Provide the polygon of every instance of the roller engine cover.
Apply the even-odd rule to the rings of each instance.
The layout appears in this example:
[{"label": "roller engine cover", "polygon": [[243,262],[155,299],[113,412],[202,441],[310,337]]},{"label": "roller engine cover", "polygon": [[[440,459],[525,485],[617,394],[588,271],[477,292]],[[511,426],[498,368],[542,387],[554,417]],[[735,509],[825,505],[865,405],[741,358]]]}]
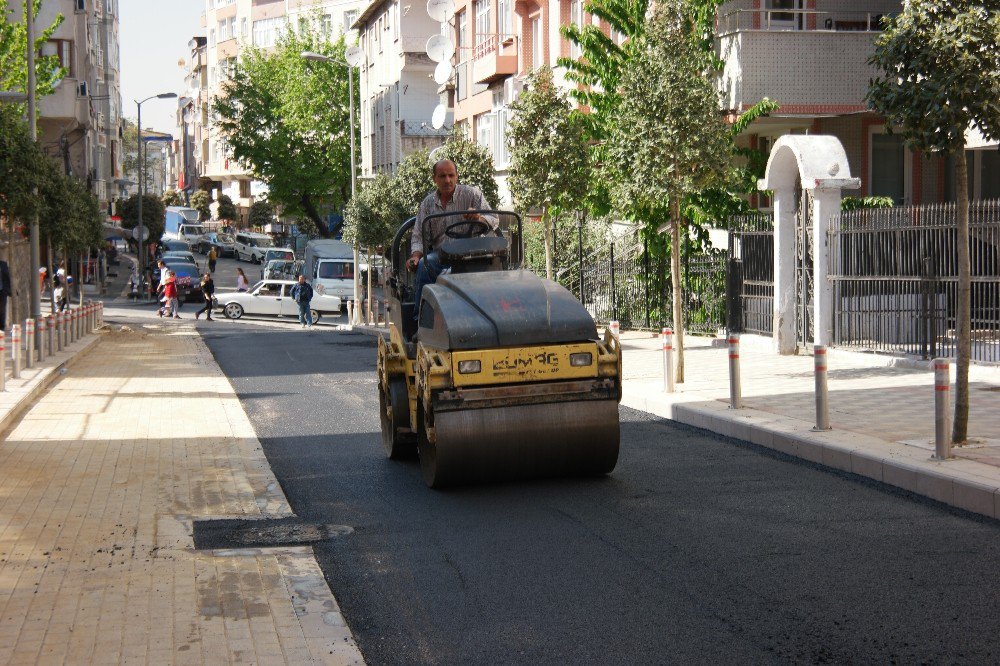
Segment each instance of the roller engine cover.
[{"label": "roller engine cover", "polygon": [[599,339],[595,324],[588,312],[567,289],[551,281],[539,277],[528,271],[517,270],[475,273],[445,274],[424,289],[419,325],[419,339],[425,346],[450,351],[565,343]]}]

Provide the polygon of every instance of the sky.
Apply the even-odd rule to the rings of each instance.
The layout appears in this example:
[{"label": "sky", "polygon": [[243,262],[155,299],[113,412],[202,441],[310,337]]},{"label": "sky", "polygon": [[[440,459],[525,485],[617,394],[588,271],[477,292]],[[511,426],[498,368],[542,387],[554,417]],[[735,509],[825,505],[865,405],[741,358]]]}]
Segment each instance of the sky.
[{"label": "sky", "polygon": [[[179,60],[187,60],[190,56],[188,42],[194,35],[203,35],[204,31],[200,26],[200,16],[205,6],[205,0],[172,0],[165,2],[150,0],[119,0],[119,22],[122,109],[125,116],[133,119],[137,116],[135,100],[166,92],[174,92],[181,96],[186,90],[184,79],[186,68],[177,65]],[[178,135],[176,123],[176,99],[149,100],[143,104],[143,127]]]}]

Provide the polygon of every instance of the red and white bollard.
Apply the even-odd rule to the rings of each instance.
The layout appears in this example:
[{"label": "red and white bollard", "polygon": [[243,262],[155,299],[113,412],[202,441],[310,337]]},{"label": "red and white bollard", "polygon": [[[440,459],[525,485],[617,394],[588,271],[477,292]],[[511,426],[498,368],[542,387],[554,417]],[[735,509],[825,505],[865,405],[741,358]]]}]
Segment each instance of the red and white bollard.
[{"label": "red and white bollard", "polygon": [[16,324],[12,326],[11,335],[12,367],[12,372],[11,377],[15,379],[20,378],[21,356],[21,326]]},{"label": "red and white bollard", "polygon": [[611,333],[615,338],[620,340],[620,324],[618,320],[611,320],[608,327]]},{"label": "red and white bollard", "polygon": [[48,346],[49,342],[47,333],[48,329],[48,318],[45,316],[41,316],[38,321],[39,329],[39,337],[38,358],[39,362],[44,361],[47,352],[51,355],[51,348]]},{"label": "red and white bollard", "polygon": [[33,367],[34,361],[35,319],[29,318],[25,320],[25,350],[24,367],[29,369]]},{"label": "red and white bollard", "polygon": [[673,333],[671,329],[664,327],[661,333],[661,337],[663,357],[664,392],[669,393],[674,393],[675,384],[673,354]]},{"label": "red and white bollard", "polygon": [[943,358],[937,358],[933,362],[935,381],[935,450],[934,459],[945,460],[951,458],[951,435],[950,412],[951,405],[950,392],[950,360]]},{"label": "red and white bollard", "polygon": [[729,364],[730,386],[730,409],[739,409],[742,407],[741,386],[740,366],[739,361],[739,334],[734,333],[729,335],[727,339],[728,347]]},{"label": "red and white bollard", "polygon": [[813,430],[818,431],[830,430],[828,391],[827,380],[828,376],[827,349],[824,345],[815,345],[814,350],[815,399],[816,407],[816,424]]}]

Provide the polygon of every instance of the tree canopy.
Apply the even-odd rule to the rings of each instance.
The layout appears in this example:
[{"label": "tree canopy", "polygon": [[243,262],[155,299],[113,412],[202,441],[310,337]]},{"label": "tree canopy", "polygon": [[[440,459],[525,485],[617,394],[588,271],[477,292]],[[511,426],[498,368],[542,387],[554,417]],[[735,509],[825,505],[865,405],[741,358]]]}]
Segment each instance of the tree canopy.
[{"label": "tree canopy", "polygon": [[[22,0],[19,21],[12,22],[14,11],[6,2],[0,13],[0,90],[26,92],[28,75],[27,60],[27,28],[24,18],[26,5]],[[46,56],[36,54],[35,63],[36,94],[39,99],[52,93],[56,85],[66,74],[66,70],[61,67],[58,57],[54,55]],[[58,14],[50,26],[35,30],[35,53],[40,54],[43,46],[53,35],[64,19],[63,14]],[[37,19],[41,6],[41,0],[32,0],[33,16]],[[24,114],[25,104],[14,105],[16,112]]]},{"label": "tree canopy", "polygon": [[218,199],[218,204],[217,215],[218,219],[223,220],[234,221],[239,219],[239,214],[237,208],[229,195],[222,194]]},{"label": "tree canopy", "polygon": [[275,221],[275,207],[266,199],[259,199],[251,205],[248,215],[248,225],[251,227],[262,227]]},{"label": "tree canopy", "polygon": [[555,86],[550,68],[542,67],[532,73],[525,88],[512,107],[513,115],[509,125],[508,138],[511,145],[511,162],[508,185],[517,208],[523,212],[535,207],[542,210],[541,220],[544,236],[546,272],[549,279],[553,279],[552,250],[552,220],[580,206],[587,195],[591,169],[588,145],[584,135],[584,123],[580,116],[572,114],[567,95]]},{"label": "tree canopy", "polygon": [[954,156],[957,209],[956,234],[958,253],[957,331],[958,337],[955,413],[952,438],[955,443],[964,443],[967,438],[969,403],[968,375],[971,358],[971,271],[969,251],[969,202],[964,132],[975,125],[990,140],[1000,137],[1000,5],[966,0],[909,0],[898,15],[890,19],[869,62],[881,72],[871,82],[867,97],[869,104],[887,119],[887,128],[902,135],[908,147],[915,150],[946,153]]},{"label": "tree canopy", "polygon": [[302,51],[314,51],[340,60],[344,51],[343,37],[332,43],[313,27],[298,32],[284,32],[273,51],[250,47],[244,50],[214,107],[218,126],[235,158],[268,186],[270,200],[281,207],[285,215],[309,217],[324,235],[328,233],[323,210],[341,210],[350,197],[351,170],[348,83],[348,71],[345,65],[303,60]]},{"label": "tree canopy", "polygon": [[205,221],[211,218],[211,208],[210,210],[211,201],[209,193],[203,190],[198,190],[191,195],[190,200],[190,206],[198,211],[200,221]]},{"label": "tree canopy", "polygon": [[[165,208],[162,199],[152,194],[144,194],[142,201],[142,215],[143,225],[149,229],[149,239],[155,240],[160,238],[164,232],[165,218]],[[130,229],[135,227],[138,222],[138,194],[134,194],[129,197],[118,202],[117,210],[122,220],[122,226]]]}]

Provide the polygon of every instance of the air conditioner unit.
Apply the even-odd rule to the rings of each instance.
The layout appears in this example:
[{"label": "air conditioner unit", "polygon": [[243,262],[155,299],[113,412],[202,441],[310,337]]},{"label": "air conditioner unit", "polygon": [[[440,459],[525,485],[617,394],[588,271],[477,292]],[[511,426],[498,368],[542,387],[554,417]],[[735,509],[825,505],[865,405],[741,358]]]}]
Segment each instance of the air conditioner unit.
[{"label": "air conditioner unit", "polygon": [[523,89],[523,81],[519,80],[515,77],[511,76],[504,81],[504,101],[506,105],[512,104]]}]

